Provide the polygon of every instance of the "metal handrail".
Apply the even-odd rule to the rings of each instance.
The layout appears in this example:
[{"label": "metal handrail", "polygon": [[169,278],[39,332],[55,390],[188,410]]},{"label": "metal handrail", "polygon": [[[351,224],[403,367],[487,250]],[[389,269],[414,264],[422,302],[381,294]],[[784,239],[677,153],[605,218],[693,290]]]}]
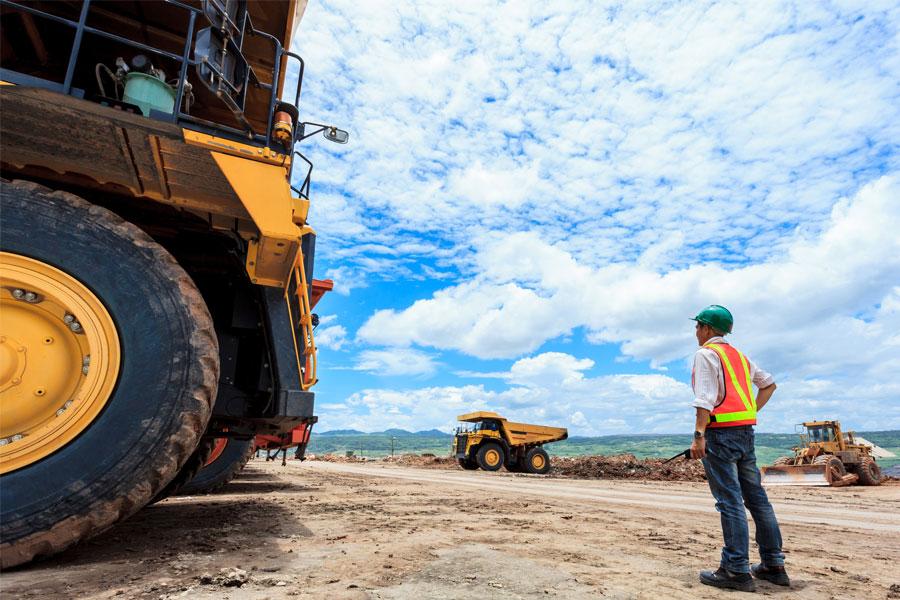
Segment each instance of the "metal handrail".
[{"label": "metal handrail", "polygon": [[[290,184],[291,189],[297,193],[299,197],[308,200],[310,191],[311,181],[311,175],[313,168],[313,163],[299,151],[295,150],[293,156],[298,157],[308,164],[308,168],[307,173],[303,183],[299,189],[292,184]],[[294,161],[291,161],[291,172],[293,171]],[[288,182],[290,183],[290,174]]]},{"label": "metal handrail", "polygon": [[[274,43],[274,67],[272,71],[272,84],[264,84],[256,80],[259,86],[270,91],[266,133],[264,137],[253,132],[246,120],[235,117],[249,130],[243,132],[223,124],[200,119],[182,111],[185,84],[187,80],[187,69],[191,66],[197,66],[201,62],[189,58],[195,31],[197,14],[203,14],[202,10],[175,0],[161,0],[165,3],[188,11],[189,19],[184,51],[180,56],[88,25],[86,23],[92,0],[84,0],[77,22],[12,0],[0,0],[0,5],[6,6],[71,27],[76,30],[62,91],[67,95],[71,93],[74,75],[84,34],[96,35],[180,63],[179,80],[176,91],[175,108],[169,120],[174,123],[188,124],[192,123],[214,128],[232,136],[236,135],[246,140],[248,132],[251,143],[269,146],[274,122],[274,107],[277,100],[277,82],[281,79],[282,58],[285,54],[299,60],[301,65],[294,105],[298,103],[304,67],[302,58],[283,49],[279,40],[268,33],[254,29],[248,13],[244,21],[245,27],[249,26],[249,30],[242,31],[241,42],[246,34],[263,36]],[[237,93],[237,89],[224,77],[220,71],[207,62],[206,66],[232,91]],[[243,86],[247,85],[252,67],[248,66]],[[239,113],[244,113],[245,98]]]},{"label": "metal handrail", "polygon": [[298,251],[297,263],[295,263],[294,274],[297,284],[295,292],[299,303],[300,311],[296,324],[300,326],[301,340],[304,349],[297,355],[305,355],[306,359],[301,380],[301,389],[308,391],[317,381],[317,349],[315,345],[312,321],[312,313],[309,298],[309,289],[302,263],[303,258],[302,251]]}]

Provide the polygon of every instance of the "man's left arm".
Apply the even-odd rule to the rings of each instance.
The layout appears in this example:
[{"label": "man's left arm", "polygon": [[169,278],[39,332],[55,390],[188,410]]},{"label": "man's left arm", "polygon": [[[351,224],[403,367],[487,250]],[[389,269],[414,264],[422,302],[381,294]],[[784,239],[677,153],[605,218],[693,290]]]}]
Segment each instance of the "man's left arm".
[{"label": "man's left arm", "polygon": [[765,387],[759,389],[757,394],[756,401],[756,410],[758,411],[762,409],[770,399],[776,388],[776,384],[773,382]]},{"label": "man's left arm", "polygon": [[705,431],[709,420],[710,410],[696,406],[696,414],[695,431],[699,431],[703,437],[699,438],[695,437],[690,449],[690,456],[694,459],[700,459],[706,456],[706,448]]},{"label": "man's left arm", "polygon": [[758,367],[754,362],[748,359],[752,383],[756,385],[758,389],[756,397],[756,410],[758,411],[762,409],[770,399],[776,388],[774,380],[772,376]]}]

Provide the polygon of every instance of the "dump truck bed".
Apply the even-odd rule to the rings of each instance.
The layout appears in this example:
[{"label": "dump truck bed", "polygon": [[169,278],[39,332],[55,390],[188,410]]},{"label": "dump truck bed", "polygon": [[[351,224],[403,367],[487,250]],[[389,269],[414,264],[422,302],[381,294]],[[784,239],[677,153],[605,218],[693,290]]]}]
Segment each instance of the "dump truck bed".
[{"label": "dump truck bed", "polygon": [[502,424],[507,430],[511,444],[531,444],[538,443],[543,444],[568,439],[567,429],[554,427],[527,424],[510,422],[507,421]]},{"label": "dump truck bed", "polygon": [[457,416],[460,422],[477,422],[487,419],[499,421],[507,434],[510,445],[520,445],[543,444],[568,439],[567,429],[555,427],[510,422],[495,413],[482,411]]}]

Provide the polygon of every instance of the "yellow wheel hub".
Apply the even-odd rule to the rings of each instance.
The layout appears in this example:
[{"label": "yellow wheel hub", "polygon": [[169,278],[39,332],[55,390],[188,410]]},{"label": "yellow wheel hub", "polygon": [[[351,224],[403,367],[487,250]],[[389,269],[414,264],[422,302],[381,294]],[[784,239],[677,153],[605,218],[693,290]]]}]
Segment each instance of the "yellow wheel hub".
[{"label": "yellow wheel hub", "polygon": [[493,449],[489,449],[485,454],[485,463],[491,466],[497,465],[500,461],[500,456],[499,452]]},{"label": "yellow wheel hub", "polygon": [[0,474],[24,467],[49,455],[69,443],[90,425],[107,403],[115,386],[120,366],[120,346],[116,327],[109,313],[96,296],[78,280],[43,262],[12,253],[0,252]]},{"label": "yellow wheel hub", "polygon": [[534,469],[538,470],[542,469],[545,465],[545,460],[543,456],[539,454],[532,455],[532,465]]}]

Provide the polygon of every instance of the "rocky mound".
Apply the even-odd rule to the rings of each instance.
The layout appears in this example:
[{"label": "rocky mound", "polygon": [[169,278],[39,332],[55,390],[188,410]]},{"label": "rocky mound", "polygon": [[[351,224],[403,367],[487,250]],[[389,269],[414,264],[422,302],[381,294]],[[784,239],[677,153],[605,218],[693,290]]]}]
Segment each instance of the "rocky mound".
[{"label": "rocky mound", "polygon": [[[611,456],[596,455],[576,457],[552,457],[549,476],[584,479],[620,479],[678,481],[705,481],[705,474],[700,461],[679,459],[663,464],[662,459],[637,459],[633,454],[620,454]],[[349,457],[326,454],[324,455],[308,455],[307,459],[330,462],[356,463],[373,461],[394,463],[405,466],[434,469],[460,469],[456,459],[448,456],[423,456],[409,455],[371,459],[364,457]]]},{"label": "rocky mound", "polygon": [[582,479],[623,479],[677,481],[705,481],[706,477],[702,464],[696,460],[677,459],[664,464],[662,460],[649,458],[641,460],[630,454],[621,454],[610,456],[597,455],[576,457],[551,457],[551,474]]}]

